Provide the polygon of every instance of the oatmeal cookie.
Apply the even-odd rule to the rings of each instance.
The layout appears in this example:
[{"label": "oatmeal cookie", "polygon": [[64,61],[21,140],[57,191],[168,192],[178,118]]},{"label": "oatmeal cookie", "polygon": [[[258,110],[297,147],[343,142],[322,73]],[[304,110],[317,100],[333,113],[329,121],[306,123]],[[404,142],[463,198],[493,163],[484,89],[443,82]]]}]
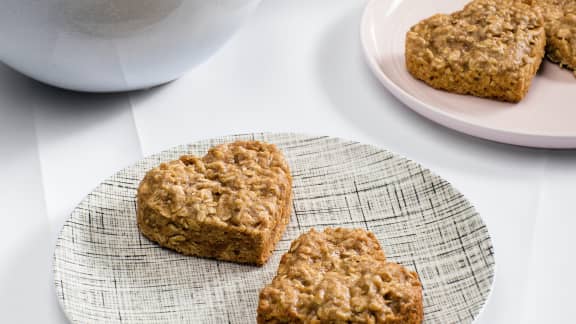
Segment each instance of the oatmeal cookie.
[{"label": "oatmeal cookie", "polygon": [[461,94],[467,94],[512,102],[518,102],[526,95],[535,74],[539,67],[544,54],[546,39],[542,15],[537,9],[525,2],[509,0],[474,0],[465,6],[462,10],[449,15],[438,14],[424,20],[412,27],[406,35],[405,52],[406,65],[410,74],[435,88]]},{"label": "oatmeal cookie", "polygon": [[261,291],[257,318],[258,324],[289,323],[342,323],[421,324],[423,316],[422,288],[417,274],[398,264],[387,262],[383,251],[373,233],[360,229],[329,229],[322,232],[312,230],[293,241],[289,251],[282,257],[277,274],[273,281]]},{"label": "oatmeal cookie", "polygon": [[282,154],[275,145],[254,141],[241,141],[215,146],[202,158],[188,155],[174,161],[164,163],[148,172],[140,184],[137,195],[137,220],[139,228],[143,235],[162,246],[169,248],[186,255],[198,256],[236,262],[261,265],[265,263],[282,235],[290,218],[292,183],[289,167]]},{"label": "oatmeal cookie", "polygon": [[568,68],[574,71],[576,77],[576,0],[535,0],[535,4],[541,11],[544,18],[547,37],[546,56],[553,62],[557,63],[561,66]]}]

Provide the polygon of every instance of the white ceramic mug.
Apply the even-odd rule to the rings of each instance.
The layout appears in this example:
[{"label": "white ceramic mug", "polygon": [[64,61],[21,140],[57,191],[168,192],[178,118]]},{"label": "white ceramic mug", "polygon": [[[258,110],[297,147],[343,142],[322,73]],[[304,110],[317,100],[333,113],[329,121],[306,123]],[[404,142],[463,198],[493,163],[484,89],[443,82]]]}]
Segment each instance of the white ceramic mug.
[{"label": "white ceramic mug", "polygon": [[58,87],[80,91],[99,92],[125,91],[146,88],[168,82],[179,77],[187,70],[201,62],[212,54],[227,40],[243,21],[257,6],[260,0],[2,0],[0,8],[0,60],[9,66],[32,78]]}]

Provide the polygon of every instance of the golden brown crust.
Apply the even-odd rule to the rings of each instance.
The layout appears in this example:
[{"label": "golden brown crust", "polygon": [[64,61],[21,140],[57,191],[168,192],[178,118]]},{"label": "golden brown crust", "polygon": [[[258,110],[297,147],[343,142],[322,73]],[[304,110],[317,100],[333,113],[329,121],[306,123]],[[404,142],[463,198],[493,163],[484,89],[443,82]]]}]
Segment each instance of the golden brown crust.
[{"label": "golden brown crust", "polygon": [[240,141],[213,147],[204,157],[184,156],[177,160],[164,163],[148,172],[138,187],[137,216],[139,228],[145,236],[163,246],[187,255],[214,258],[229,261],[262,265],[266,262],[283,233],[289,220],[291,209],[292,181],[289,168],[282,154],[274,145],[256,141]]},{"label": "golden brown crust", "polygon": [[473,0],[464,9],[450,15],[438,14],[422,21],[410,29],[406,36],[405,57],[408,71],[416,78],[435,88],[457,93],[497,99],[505,101],[518,102],[524,97],[541,62],[544,52],[546,40],[542,17],[538,10],[525,3],[509,0]]},{"label": "golden brown crust", "polygon": [[418,324],[422,322],[423,315],[422,298],[422,288],[417,274],[397,264],[387,262],[378,242],[372,233],[359,229],[348,229],[336,228],[319,232],[312,230],[293,241],[289,251],[282,257],[277,274],[273,281],[260,292],[257,320],[259,324],[270,323],[349,323]]}]

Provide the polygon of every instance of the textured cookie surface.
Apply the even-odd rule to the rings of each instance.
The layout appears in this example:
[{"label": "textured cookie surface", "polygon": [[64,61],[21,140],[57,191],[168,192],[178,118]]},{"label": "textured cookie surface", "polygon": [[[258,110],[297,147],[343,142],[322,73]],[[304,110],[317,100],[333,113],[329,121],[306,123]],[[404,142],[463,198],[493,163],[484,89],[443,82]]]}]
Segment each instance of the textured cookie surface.
[{"label": "textured cookie surface", "polygon": [[164,163],[148,172],[138,187],[137,208],[137,218],[140,231],[151,240],[183,254],[243,263],[264,264],[282,235],[290,217],[291,195],[291,177],[288,165],[280,151],[274,145],[256,141],[241,141],[212,147],[204,157],[183,156],[178,160]]},{"label": "textured cookie surface", "polygon": [[408,71],[416,78],[435,88],[457,93],[497,99],[503,101],[518,102],[525,96],[543,57],[546,41],[543,19],[539,11],[524,2],[508,0],[473,0],[462,10],[449,15],[438,14],[424,20],[412,27],[406,36],[405,57]]},{"label": "textured cookie surface", "polygon": [[552,61],[570,69],[575,70],[576,77],[576,0],[535,0],[535,4],[542,12],[545,22],[545,26],[547,37],[546,55]]},{"label": "textured cookie surface", "polygon": [[358,229],[327,228],[323,233],[312,230],[293,241],[289,251],[282,257],[277,274],[271,283],[261,291],[258,312],[258,323],[357,323],[408,324],[421,323],[423,315],[422,300],[422,289],[417,274],[397,264],[387,262],[383,251],[373,233]]}]

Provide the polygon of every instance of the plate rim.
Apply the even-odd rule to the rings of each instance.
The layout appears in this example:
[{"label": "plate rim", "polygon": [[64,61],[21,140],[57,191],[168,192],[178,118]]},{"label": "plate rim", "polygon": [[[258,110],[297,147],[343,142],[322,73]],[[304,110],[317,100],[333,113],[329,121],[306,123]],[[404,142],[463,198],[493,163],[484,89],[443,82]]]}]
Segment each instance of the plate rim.
[{"label": "plate rim", "polygon": [[387,74],[383,72],[379,65],[375,56],[376,50],[370,37],[373,36],[373,19],[371,19],[375,6],[381,3],[391,5],[394,0],[369,0],[364,8],[361,19],[360,28],[360,38],[363,51],[364,57],[371,71],[384,86],[387,90],[409,108],[422,116],[434,122],[443,126],[468,135],[500,143],[536,148],[571,149],[576,149],[576,135],[569,135],[561,134],[557,135],[549,134],[542,134],[491,127],[474,123],[457,116],[453,116],[424,101],[417,98],[399,86],[389,78]]},{"label": "plate rim", "polygon": [[159,151],[148,154],[127,165],[122,167],[101,181],[95,186],[76,204],[71,213],[67,215],[58,232],[57,237],[53,246],[51,261],[52,288],[60,309],[68,321],[73,324],[77,323],[67,311],[62,299],[58,297],[58,289],[56,275],[58,271],[56,262],[57,258],[56,253],[66,224],[71,218],[78,207],[89,198],[90,194],[99,188],[104,183],[127,169],[134,167],[139,163],[144,160],[178,148],[194,145],[206,141],[237,137],[258,135],[263,136],[294,136],[312,138],[326,138],[338,141],[340,143],[354,143],[390,153],[395,156],[405,160],[409,163],[415,164],[429,172],[431,176],[436,177],[447,184],[452,190],[461,195],[475,211],[477,216],[484,226],[492,249],[492,256],[493,260],[492,269],[492,276],[488,292],[479,310],[472,322],[474,324],[481,318],[485,312],[488,302],[492,297],[498,272],[496,246],[495,248],[492,232],[482,216],[470,199],[462,193],[460,189],[451,182],[431,169],[414,160],[396,152],[380,146],[338,136],[313,134],[304,132],[245,132],[247,133],[228,134],[205,138],[197,139],[190,142],[170,146]]}]

